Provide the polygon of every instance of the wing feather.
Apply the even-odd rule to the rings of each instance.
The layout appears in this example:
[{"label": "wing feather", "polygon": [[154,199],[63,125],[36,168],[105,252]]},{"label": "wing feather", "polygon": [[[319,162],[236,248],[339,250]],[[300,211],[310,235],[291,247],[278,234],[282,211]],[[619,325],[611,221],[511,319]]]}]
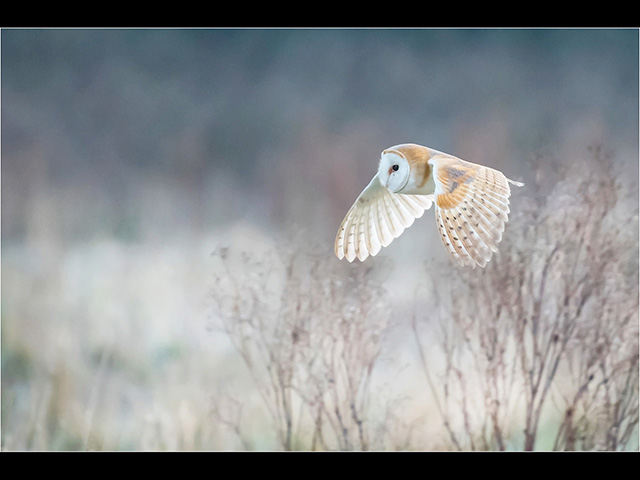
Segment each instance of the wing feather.
[{"label": "wing feather", "polygon": [[365,254],[364,253],[369,251],[369,248],[367,244],[367,225],[371,204],[366,204],[363,210],[362,215],[358,218],[358,222],[356,250],[356,255],[359,257]]},{"label": "wing feather", "polygon": [[432,204],[432,195],[412,195],[398,194],[396,196],[399,201],[403,203],[413,217],[419,218],[423,215],[424,211],[429,209]]},{"label": "wing feather", "polygon": [[341,259],[346,258],[350,263],[357,258],[361,261],[365,260],[369,255],[374,256],[379,252],[382,247],[386,247],[428,209],[432,204],[432,196],[395,194],[379,183],[377,173],[367,187],[363,190],[350,209],[341,224],[335,239],[334,250],[337,257]]},{"label": "wing feather", "polygon": [[390,202],[388,196],[382,195],[378,200],[379,204],[378,205],[381,210],[383,214],[383,218],[390,233],[392,238],[389,241],[389,243],[398,236],[398,231],[401,227],[400,223],[395,215],[391,209]]},{"label": "wing feather", "polygon": [[511,192],[509,184],[523,185],[508,179],[500,172],[490,168],[464,161],[452,156],[444,154],[432,157],[429,161],[433,168],[435,189],[436,217],[441,238],[450,255],[460,266],[484,267],[496,251],[506,225],[510,211],[509,206],[509,199]]},{"label": "wing feather", "polygon": [[398,195],[389,195],[389,199],[391,203],[394,212],[397,216],[403,228],[402,227],[402,231],[412,225],[415,219],[408,210],[404,203],[400,201]]}]

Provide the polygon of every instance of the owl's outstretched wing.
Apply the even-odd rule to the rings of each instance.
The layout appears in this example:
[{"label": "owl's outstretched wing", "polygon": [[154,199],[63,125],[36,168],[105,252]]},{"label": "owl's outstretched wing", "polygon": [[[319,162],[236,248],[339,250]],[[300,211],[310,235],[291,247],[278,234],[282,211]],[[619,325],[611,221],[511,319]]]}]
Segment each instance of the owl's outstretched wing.
[{"label": "owl's outstretched wing", "polygon": [[433,168],[435,188],[435,216],[442,241],[454,260],[461,266],[485,266],[497,248],[508,220],[510,189],[509,183],[520,186],[524,184],[507,179],[500,171],[458,159],[448,155],[435,155],[429,161]]},{"label": "owl's outstretched wing", "polygon": [[369,255],[375,256],[381,248],[387,246],[428,209],[431,207],[433,196],[417,195],[394,194],[381,184],[376,174],[368,185],[359,196],[342,221],[335,240],[335,254],[340,260],[344,257],[351,263],[356,257],[361,261],[365,260]]}]

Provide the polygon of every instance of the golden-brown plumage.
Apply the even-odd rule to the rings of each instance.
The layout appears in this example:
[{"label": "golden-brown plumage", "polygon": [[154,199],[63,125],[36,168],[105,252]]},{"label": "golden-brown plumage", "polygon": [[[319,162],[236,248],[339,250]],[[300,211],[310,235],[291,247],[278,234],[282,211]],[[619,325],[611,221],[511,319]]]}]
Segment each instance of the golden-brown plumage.
[{"label": "golden-brown plumage", "polygon": [[497,248],[508,220],[510,188],[509,184],[524,185],[508,179],[500,172],[491,168],[471,163],[441,152],[415,144],[401,144],[382,151],[378,172],[347,213],[338,231],[334,248],[338,258],[345,258],[350,262],[357,258],[362,261],[370,255],[376,255],[382,247],[387,246],[428,209],[435,200],[435,214],[441,240],[454,260],[461,266],[485,266]]}]

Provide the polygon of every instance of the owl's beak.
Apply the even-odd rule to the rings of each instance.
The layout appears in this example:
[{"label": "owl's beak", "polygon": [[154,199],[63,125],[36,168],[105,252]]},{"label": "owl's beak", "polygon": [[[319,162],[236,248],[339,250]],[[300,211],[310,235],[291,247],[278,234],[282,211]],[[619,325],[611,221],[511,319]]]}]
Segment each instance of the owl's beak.
[{"label": "owl's beak", "polygon": [[388,171],[388,175],[385,183],[385,187],[389,188],[388,187],[388,183],[391,177],[393,170],[391,166]]}]

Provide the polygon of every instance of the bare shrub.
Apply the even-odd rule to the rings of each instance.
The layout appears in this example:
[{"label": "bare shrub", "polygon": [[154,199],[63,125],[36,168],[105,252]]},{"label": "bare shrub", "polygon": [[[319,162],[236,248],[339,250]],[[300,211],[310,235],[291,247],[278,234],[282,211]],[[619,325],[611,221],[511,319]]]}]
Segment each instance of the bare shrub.
[{"label": "bare shrub", "polygon": [[[372,372],[380,354],[382,332],[389,326],[389,313],[384,291],[374,280],[371,268],[361,265],[357,268],[336,261],[331,257],[302,254],[294,249],[278,248],[259,253],[238,252],[225,248],[214,253],[218,263],[212,295],[217,326],[230,338],[249,371],[273,426],[279,446],[285,450],[368,450],[376,447],[375,433],[385,419],[371,415],[373,392],[371,385]],[[228,426],[240,436],[245,449],[252,445],[242,432],[242,401],[233,401],[230,415],[217,402],[214,408],[217,419]]]},{"label": "bare shrub", "polygon": [[[537,182],[528,185],[529,197],[514,196],[513,215],[497,258],[483,270],[466,271],[433,284],[437,306],[432,317],[415,315],[413,327],[421,352],[424,370],[438,405],[451,447],[459,450],[514,449],[539,449],[568,450],[581,449],[620,450],[637,446],[629,445],[638,427],[638,217],[637,200],[617,178],[612,156],[600,148],[593,148],[589,160],[577,168],[563,169],[536,158]],[[443,360],[441,367],[427,357],[420,329],[428,325],[435,327]],[[549,188],[548,183],[556,176],[557,182]]]}]

